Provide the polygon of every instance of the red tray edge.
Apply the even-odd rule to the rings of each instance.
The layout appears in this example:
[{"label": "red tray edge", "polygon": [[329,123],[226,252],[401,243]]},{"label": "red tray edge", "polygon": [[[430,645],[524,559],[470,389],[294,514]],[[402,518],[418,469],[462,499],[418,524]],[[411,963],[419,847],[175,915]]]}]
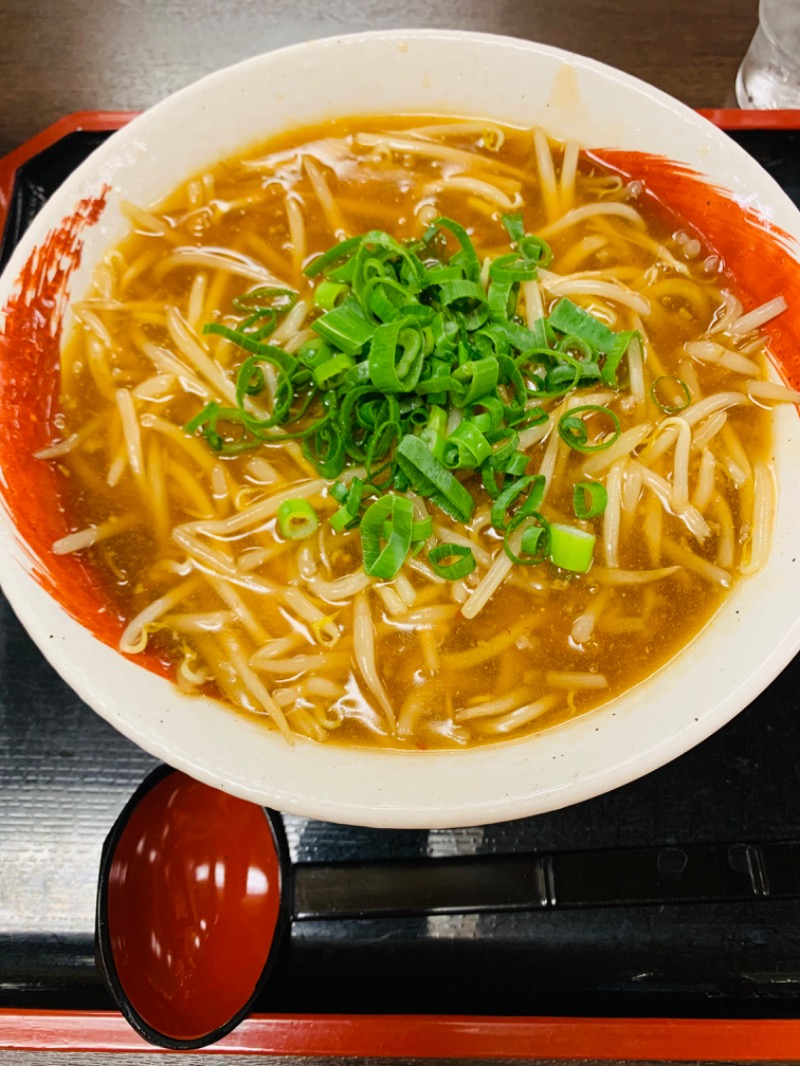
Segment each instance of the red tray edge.
[{"label": "red tray edge", "polygon": [[785,129],[800,129],[800,109],[753,110],[729,108],[698,109],[698,113],[719,127],[725,130],[762,129],[768,130]]},{"label": "red tray edge", "polygon": [[[788,1062],[800,1059],[800,1020],[637,1019],[367,1015],[255,1015],[215,1046],[203,1050],[205,1054],[242,1054],[365,1057],[369,1058],[574,1059],[649,1061],[729,1061]],[[0,1049],[24,1051],[61,1051],[160,1052],[137,1036],[120,1015],[112,1012],[0,1011]]]},{"label": "red tray edge", "polygon": [[69,134],[83,130],[94,131],[111,131],[119,129],[136,116],[139,112],[109,111],[83,111],[69,114],[61,118],[5,156],[0,158],[0,234],[4,228],[17,169],[36,155],[50,147]]},{"label": "red tray edge", "polygon": [[[384,1057],[401,1058],[612,1059],[682,1061],[698,1060],[781,1061],[800,1059],[800,1020],[515,1018],[439,1016],[254,1015],[206,1053],[258,1053],[270,1055]],[[141,1040],[116,1012],[26,1011],[0,1009],[0,1050],[51,1051],[159,1051]],[[116,131],[136,116],[137,112],[89,111],[66,115],[0,160],[0,232],[5,222],[16,172],[20,166],[73,131]],[[700,113],[721,129],[800,129],[800,110],[753,111],[733,109],[701,109]]]}]

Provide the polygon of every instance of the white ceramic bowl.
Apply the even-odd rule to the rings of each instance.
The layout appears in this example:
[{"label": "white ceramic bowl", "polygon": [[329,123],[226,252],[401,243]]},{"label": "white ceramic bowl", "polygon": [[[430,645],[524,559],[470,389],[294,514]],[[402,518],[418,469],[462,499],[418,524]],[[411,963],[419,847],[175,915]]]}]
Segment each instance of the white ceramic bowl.
[{"label": "white ceramic bowl", "polygon": [[[141,747],[205,782],[284,811],[342,822],[390,827],[442,827],[477,824],[535,814],[583,800],[633,780],[690,749],[742,710],[784,667],[800,645],[800,564],[795,562],[800,515],[800,428],[794,408],[778,412],[779,516],[771,561],[759,575],[740,584],[709,627],[666,669],[604,709],[524,741],[459,753],[394,754],[300,743],[290,751],[278,735],[216,703],[181,697],[172,685],[106,647],[63,610],[34,579],[31,555],[3,507],[0,517],[0,582],[15,611],[54,667],[90,706]],[[578,139],[584,146],[638,149],[685,163],[799,239],[800,215],[770,177],[724,135],[687,108],[644,83],[591,60],[532,43],[484,35],[438,31],[396,31],[327,39],[263,55],[212,75],[169,98],[114,135],[58,191],[29,230],[0,281],[0,308],[5,306],[30,255],[81,199],[110,184],[111,192],[99,223],[86,230],[82,265],[70,281],[71,294],[82,294],[97,258],[127,230],[118,206],[123,197],[142,204],[154,203],[195,172],[277,131],[330,116],[401,111],[483,116],[518,125],[540,124],[557,137]],[[7,462],[0,482],[13,483],[16,470]]]}]

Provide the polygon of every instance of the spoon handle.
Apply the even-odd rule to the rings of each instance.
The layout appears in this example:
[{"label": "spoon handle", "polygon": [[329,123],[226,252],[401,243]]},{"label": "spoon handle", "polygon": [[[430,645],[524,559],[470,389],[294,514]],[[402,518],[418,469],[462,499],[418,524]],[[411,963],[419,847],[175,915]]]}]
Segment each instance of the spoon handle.
[{"label": "spoon handle", "polygon": [[793,898],[800,897],[800,841],[678,846],[517,855],[502,855],[356,863],[301,863],[294,865],[294,920],[313,920],[497,912]]}]

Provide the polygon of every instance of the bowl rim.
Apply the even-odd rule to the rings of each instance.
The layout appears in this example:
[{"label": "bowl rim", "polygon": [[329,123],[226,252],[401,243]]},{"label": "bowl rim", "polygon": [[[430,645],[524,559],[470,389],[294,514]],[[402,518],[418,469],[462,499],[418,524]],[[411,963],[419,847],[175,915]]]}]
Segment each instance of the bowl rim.
[{"label": "bowl rim", "polygon": [[[213,786],[222,787],[246,799],[277,806],[289,813],[355,824],[403,828],[454,827],[529,816],[588,799],[649,773],[702,741],[734,717],[778,675],[800,647],[800,616],[754,673],[691,726],[622,761],[613,761],[593,773],[546,791],[532,791],[526,798],[503,796],[501,784],[495,801],[449,806],[445,803],[397,807],[373,801],[361,805],[320,797],[276,795],[207,764],[167,739],[161,740],[129,718],[115,713],[109,684],[98,686],[82,666],[73,662],[56,641],[45,641],[34,595],[29,597],[31,574],[9,572],[20,560],[4,552],[0,561],[0,583],[14,610],[45,656],[80,697],[130,739],[172,765]],[[512,47],[533,56],[545,55],[600,75],[649,98],[696,128],[701,124],[710,140],[724,146],[728,155],[746,162],[745,172],[757,168],[762,187],[771,182],[774,194],[789,203],[785,193],[738,145],[692,109],[644,81],[591,58],[559,48],[509,36],[454,30],[424,29],[393,29],[334,35],[265,52],[213,72],[175,92],[116,132],[75,172],[47,204],[12,255],[0,279],[0,288],[11,292],[20,267],[49,226],[62,216],[70,190],[101,170],[124,145],[135,144],[140,131],[156,121],[168,123],[171,109],[196,93],[286,55],[307,53],[309,49],[329,49],[341,44],[384,42],[389,45],[415,40]],[[446,773],[446,760],[464,760],[474,753],[492,753],[527,743],[524,739],[466,752],[401,753],[404,761],[440,759]],[[369,756],[379,761],[397,757],[398,753],[375,750]],[[565,736],[584,717],[555,728]],[[140,670],[114,651],[119,663]],[[800,214],[792,207],[797,219],[797,231],[800,235]],[[9,530],[0,530],[3,539],[9,539]],[[156,679],[171,688],[173,683]],[[4,514],[2,524],[11,525]]]}]

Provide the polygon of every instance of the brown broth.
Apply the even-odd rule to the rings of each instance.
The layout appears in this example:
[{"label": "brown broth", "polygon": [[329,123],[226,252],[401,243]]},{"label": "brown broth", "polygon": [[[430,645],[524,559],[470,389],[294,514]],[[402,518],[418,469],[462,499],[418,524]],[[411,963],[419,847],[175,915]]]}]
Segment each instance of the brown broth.
[{"label": "brown broth", "polygon": [[[64,471],[62,502],[70,529],[79,530],[122,518],[131,527],[85,550],[128,619],[187,581],[186,554],[170,537],[174,525],[227,516],[276,490],[253,475],[254,454],[271,464],[282,479],[278,489],[316,477],[315,470],[284,445],[264,445],[255,453],[217,460],[200,439],[186,448],[180,429],[206,401],[194,392],[171,387],[161,399],[135,401],[136,411],[178,427],[172,436],[146,425],[141,431],[145,473],[138,480],[127,465],[114,488],[107,481],[126,448],[114,390],[136,388],[161,371],[146,353],[148,344],[176,356],[179,350],[167,324],[167,307],[195,317],[194,327],[230,316],[232,299],[252,288],[256,281],[174,258],[175,248],[220,248],[250,257],[303,295],[310,289],[294,263],[285,199],[289,190],[305,219],[304,261],[334,244],[337,222],[351,235],[381,228],[401,240],[421,235],[425,205],[466,225],[481,258],[510,250],[497,205],[452,183],[467,172],[523,205],[526,232],[547,232],[548,220],[530,132],[503,128],[504,144],[493,151],[478,131],[429,141],[477,157],[469,168],[457,159],[423,158],[393,146],[409,138],[403,130],[442,120],[415,116],[388,120],[348,119],[288,133],[184,186],[153,212],[164,233],[139,215],[134,232],[109,256],[63,357],[63,434],[86,433],[79,446],[58,460]],[[301,575],[314,551],[319,579],[327,582],[356,571],[361,561],[358,532],[336,535],[323,523],[311,541],[283,542],[272,518],[234,541],[204,540],[228,555],[231,566],[274,552],[252,569],[238,569],[234,608],[204,576],[194,578],[181,602],[149,628],[149,640],[175,663],[177,681],[185,691],[215,695],[248,712],[265,713],[229,666],[238,651],[247,659],[269,640],[294,635],[295,645],[280,657],[332,655],[330,667],[258,676],[274,696],[298,689],[283,705],[295,732],[338,742],[418,749],[462,746],[529,734],[585,712],[627,691],[675,656],[713,616],[727,591],[682,565],[669,577],[639,585],[612,586],[596,575],[603,562],[602,517],[583,524],[597,535],[594,569],[584,576],[558,571],[549,564],[515,569],[474,620],[463,618],[449,583],[437,584],[407,566],[403,569],[417,596],[409,621],[393,616],[376,591],[367,593],[376,630],[376,664],[407,735],[391,735],[379,705],[360,679],[353,660],[352,603],[325,602]],[[634,411],[626,400],[626,383],[612,403],[624,429],[664,417],[649,397],[649,383],[662,375],[683,377],[684,343],[702,337],[719,316],[730,278],[705,264],[711,248],[685,258],[677,233],[687,227],[645,193],[631,199],[621,180],[580,153],[573,206],[612,201],[635,206],[645,223],[644,230],[612,215],[595,216],[550,237],[557,273],[600,272],[650,299],[651,311],[644,321],[648,399]],[[735,434],[750,461],[768,454],[771,418],[750,404],[729,408],[726,427],[711,443],[718,460],[713,494],[722,500],[707,511],[711,534],[702,545],[644,488],[634,513],[623,511],[618,566],[625,571],[668,566],[670,560],[650,549],[644,530],[660,513],[664,537],[716,565],[721,544],[719,509],[730,511],[735,535],[731,582],[747,548],[753,481],[738,488],[725,467],[737,458]],[[300,619],[276,593],[253,592],[242,584],[253,577],[279,588],[298,586],[342,631],[334,648],[321,647],[314,625]],[[544,517],[575,524],[571,494],[588,458],[561,445]],[[472,526],[458,529],[491,556],[502,550],[502,539],[483,521],[489,500],[474,477],[467,483],[478,503]],[[570,297],[599,316],[615,315],[614,330],[641,327],[631,309],[599,296],[578,294]],[[692,364],[703,394],[741,388],[742,376],[695,360]],[[551,708],[517,729],[496,728],[503,717],[549,693],[556,697]],[[330,188],[338,214],[327,218],[300,159],[310,156]],[[227,373],[238,367],[243,354],[229,342],[208,336],[201,343]],[[506,710],[454,724],[453,715],[511,693],[515,703]],[[602,604],[591,639],[577,645],[571,637],[574,621],[599,599]],[[188,634],[186,616],[226,613],[218,631]],[[324,489],[312,498],[323,519],[338,506]],[[548,672],[607,679],[606,687],[586,687]],[[539,470],[550,437],[530,448],[530,473]],[[414,616],[439,605],[453,617],[422,624]],[[674,446],[652,468],[670,482]],[[324,678],[343,694],[304,689],[310,677]],[[353,132],[376,136],[384,144],[352,147]],[[763,369],[762,345],[747,337],[748,356]],[[697,484],[700,453],[690,462],[690,495]],[[454,522],[432,508],[435,523],[456,530]],[[551,142],[557,176],[564,146]],[[464,585],[467,594],[484,570]]]}]

